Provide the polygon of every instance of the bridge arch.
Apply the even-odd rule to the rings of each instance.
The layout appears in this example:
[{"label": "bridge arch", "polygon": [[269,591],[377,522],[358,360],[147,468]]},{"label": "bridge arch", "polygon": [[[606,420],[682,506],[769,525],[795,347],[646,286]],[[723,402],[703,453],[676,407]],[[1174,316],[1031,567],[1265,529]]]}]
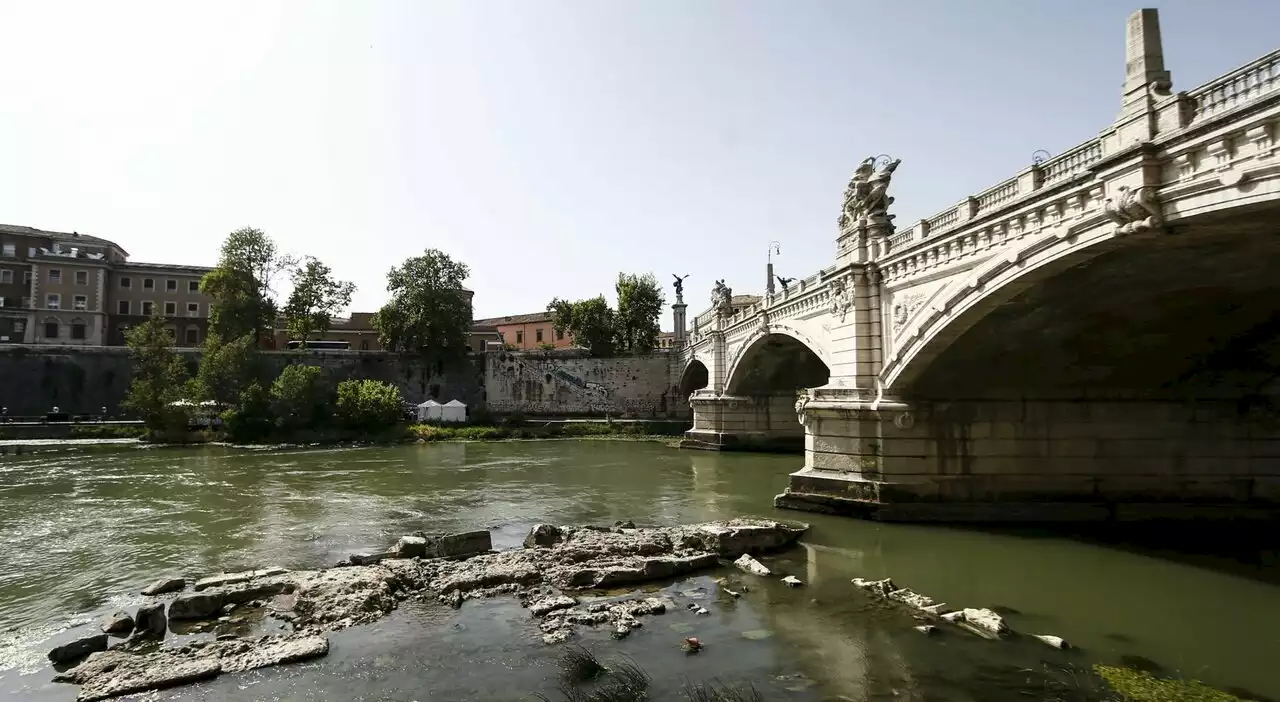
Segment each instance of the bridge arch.
[{"label": "bridge arch", "polygon": [[829,381],[831,363],[820,344],[815,343],[808,335],[787,325],[773,324],[766,327],[737,351],[730,363],[726,374],[725,393],[729,395],[745,395],[754,396],[791,393],[799,389],[824,385]]},{"label": "bridge arch", "polygon": [[708,387],[710,379],[709,371],[706,365],[695,356],[691,358],[685,367],[679,379],[677,388],[679,396],[685,400],[696,391]]},{"label": "bridge arch", "polygon": [[997,257],[933,296],[916,314],[886,364],[880,380],[887,391],[905,396],[990,397],[1000,395],[1068,398],[1111,391],[1167,397],[1238,392],[1222,385],[1224,374],[1244,383],[1265,381],[1259,365],[1280,337],[1280,286],[1280,227],[1274,224],[1275,204],[1268,213],[1250,206],[1179,219],[1161,233],[1120,236],[1104,225],[1074,238],[1050,234]]}]

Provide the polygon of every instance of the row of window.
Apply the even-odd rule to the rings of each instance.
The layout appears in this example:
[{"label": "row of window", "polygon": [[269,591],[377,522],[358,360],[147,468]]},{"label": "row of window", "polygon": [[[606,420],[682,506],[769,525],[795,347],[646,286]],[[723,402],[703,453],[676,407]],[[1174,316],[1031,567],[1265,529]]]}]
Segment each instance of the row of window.
[{"label": "row of window", "polygon": [[[140,301],[138,314],[145,316],[151,316],[154,310],[154,303],[150,301]],[[127,300],[119,300],[117,313],[121,315],[129,315],[133,313],[131,301]],[[200,303],[186,303],[186,317],[200,317]],[[164,315],[170,317],[177,316],[178,307],[176,302],[166,301],[164,305]]]},{"label": "row of window", "polygon": [[[535,329],[535,343],[543,343],[544,339],[543,329]],[[516,330],[516,344],[523,344],[524,340],[524,334],[523,330]],[[557,330],[555,333],[555,337],[558,342],[564,339],[564,332]]]},{"label": "row of window", "polygon": [[[87,337],[87,325],[84,320],[77,318],[72,320],[69,325],[69,338],[73,340],[85,340]],[[49,318],[43,323],[44,331],[43,339],[51,339],[55,340],[61,338],[61,324],[59,320],[55,318]]]},{"label": "row of window", "polygon": [[[175,279],[167,279],[165,282],[165,292],[177,292],[179,281]],[[145,291],[155,290],[156,284],[155,279],[149,278],[142,278],[142,289]],[[119,282],[118,284],[121,289],[132,289],[132,279],[126,276],[118,277]],[[199,280],[188,280],[187,292],[192,293],[199,293]]]},{"label": "row of window", "polygon": [[[47,271],[47,280],[49,284],[62,284],[62,269],[50,268]],[[74,273],[74,285],[89,286],[89,272],[81,270]],[[14,282],[14,271],[10,269],[0,269],[0,284],[10,284]],[[165,291],[173,293],[179,291],[179,281],[175,279],[165,279]],[[154,291],[156,287],[156,280],[151,278],[143,278],[141,288],[145,291]],[[186,292],[195,294],[199,293],[199,280],[189,280]],[[132,279],[128,276],[119,278],[119,288],[124,289],[132,289]],[[23,284],[29,284],[31,280],[31,271],[24,271]]]},{"label": "row of window", "polygon": [[[59,293],[46,294],[45,309],[57,310],[61,309],[62,297]],[[73,310],[87,310],[87,295],[73,295]],[[121,299],[118,303],[117,313],[121,315],[129,315],[133,313],[131,301]],[[164,306],[164,316],[177,317],[178,304],[172,301],[165,301]],[[186,317],[200,317],[200,303],[186,303]],[[153,313],[154,305],[153,301],[142,301],[139,305],[139,314],[149,316]],[[13,298],[0,297],[0,307],[13,306]],[[25,297],[21,299],[21,306],[25,308],[31,304],[31,298]]]}]

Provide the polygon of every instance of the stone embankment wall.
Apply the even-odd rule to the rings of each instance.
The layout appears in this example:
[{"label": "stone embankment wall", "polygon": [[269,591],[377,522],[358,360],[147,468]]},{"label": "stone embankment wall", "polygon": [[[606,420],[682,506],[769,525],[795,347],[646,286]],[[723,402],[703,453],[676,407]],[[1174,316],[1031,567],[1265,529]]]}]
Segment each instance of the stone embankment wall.
[{"label": "stone embankment wall", "polygon": [[[55,406],[64,412],[75,414],[98,414],[105,405],[111,415],[117,415],[131,380],[132,360],[128,349],[117,347],[54,347],[0,346],[0,406],[8,408],[10,416],[43,415]],[[381,352],[304,352],[273,351],[264,353],[274,366],[274,373],[292,363],[318,365],[326,369],[335,383],[350,378],[367,378],[389,382],[399,387],[407,400],[417,402],[433,396],[442,403],[456,398],[472,407],[479,407],[484,401],[482,362],[476,357],[445,368],[432,367],[419,361]],[[198,351],[180,350],[193,368],[198,359]]]},{"label": "stone embankment wall", "polygon": [[649,355],[611,358],[593,358],[583,351],[519,352],[486,353],[484,382],[488,409],[496,413],[518,412],[535,415],[581,416],[606,414],[619,417],[686,417],[690,409],[677,401],[678,390],[673,386],[669,353],[657,352]]}]

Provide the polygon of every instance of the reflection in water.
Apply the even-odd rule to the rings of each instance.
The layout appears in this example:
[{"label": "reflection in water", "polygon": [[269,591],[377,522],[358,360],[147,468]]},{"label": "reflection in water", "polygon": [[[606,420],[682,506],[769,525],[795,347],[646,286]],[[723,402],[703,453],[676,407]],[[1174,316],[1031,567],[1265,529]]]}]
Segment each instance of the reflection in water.
[{"label": "reflection in water", "polygon": [[[680,452],[655,443],[559,441],[264,452],[223,449],[57,450],[0,459],[0,670],[24,661],[39,669],[53,626],[77,618],[91,625],[109,610],[138,605],[137,590],[159,576],[277,565],[295,568],[323,566],[360,550],[383,547],[405,532],[490,528],[497,548],[517,547],[533,523],[689,522],[749,514],[810,521],[803,547],[765,560],[780,574],[792,573],[807,583],[797,590],[732,571],[720,574],[751,589],[740,601],[726,597],[704,578],[715,616],[657,619],[622,643],[603,639],[600,645],[643,657],[661,670],[750,678],[806,699],[1002,700],[1027,699],[1030,671],[1071,663],[1148,659],[1168,671],[1280,698],[1280,683],[1270,671],[1280,652],[1273,624],[1280,619],[1274,560],[1257,559],[1249,577],[1129,550],[1050,536],[875,523],[773,510],[770,501],[797,465],[797,457]],[[527,681],[526,690],[546,689],[545,652],[524,609],[496,601],[430,615],[430,625],[408,616],[342,635],[330,660],[312,667],[254,674],[255,684],[289,698],[347,699],[352,677],[387,699],[404,699],[404,691],[479,690],[496,680]],[[920,635],[911,614],[868,598],[848,585],[852,577],[886,578],[955,606],[1002,607],[1016,631],[1059,634],[1084,649],[1070,654],[1023,642],[989,642],[973,637]],[[65,700],[71,688],[42,692],[47,670],[28,677],[0,672],[0,697]],[[686,634],[676,627],[688,627],[709,642],[707,652],[687,661],[675,648]],[[439,659],[458,656],[442,640],[485,663],[483,675]],[[238,679],[183,694],[183,699],[219,699]],[[404,657],[406,663],[376,664],[377,656]]]}]

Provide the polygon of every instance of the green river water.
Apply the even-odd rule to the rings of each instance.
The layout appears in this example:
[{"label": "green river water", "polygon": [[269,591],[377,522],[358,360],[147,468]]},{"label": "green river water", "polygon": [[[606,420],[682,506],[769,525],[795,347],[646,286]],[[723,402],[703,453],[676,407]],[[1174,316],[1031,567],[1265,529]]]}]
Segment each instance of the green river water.
[{"label": "green river water", "polygon": [[[755,581],[740,600],[727,599],[711,579],[725,575],[744,582],[752,577],[725,570],[656,585],[678,600],[703,603],[713,615],[699,618],[683,609],[653,618],[623,642],[589,630],[581,640],[604,659],[629,656],[654,675],[653,699],[675,699],[686,680],[750,681],[770,700],[1049,700],[1045,679],[1068,669],[1123,661],[1250,692],[1258,699],[1280,699],[1280,568],[1271,555],[1190,557],[1177,548],[1159,552],[1055,535],[877,523],[774,510],[771,501],[800,457],[682,452],[655,442],[548,441],[398,446],[389,448],[262,450],[44,446],[20,455],[0,455],[0,699],[73,700],[77,688],[53,683],[43,656],[51,645],[94,628],[107,612],[140,604],[136,591],[158,576],[277,566],[307,568],[328,565],[354,552],[382,547],[410,531],[492,530],[495,548],[517,547],[533,523],[678,523],[748,515],[804,520],[813,525],[798,548],[764,561],[808,583],[791,590],[774,581]],[[513,600],[468,601],[459,611],[431,603],[411,602],[383,621],[334,634],[330,656],[308,664],[265,669],[153,695],[150,700],[522,700],[537,692],[555,697],[554,649],[541,643],[532,617]],[[1015,631],[1061,635],[1080,649],[1063,653],[1026,638],[994,642],[956,632],[926,638],[908,613],[873,601],[850,585],[851,577],[886,578],[953,606],[996,607]],[[694,634],[707,645],[697,657],[681,653],[677,644]]]}]

